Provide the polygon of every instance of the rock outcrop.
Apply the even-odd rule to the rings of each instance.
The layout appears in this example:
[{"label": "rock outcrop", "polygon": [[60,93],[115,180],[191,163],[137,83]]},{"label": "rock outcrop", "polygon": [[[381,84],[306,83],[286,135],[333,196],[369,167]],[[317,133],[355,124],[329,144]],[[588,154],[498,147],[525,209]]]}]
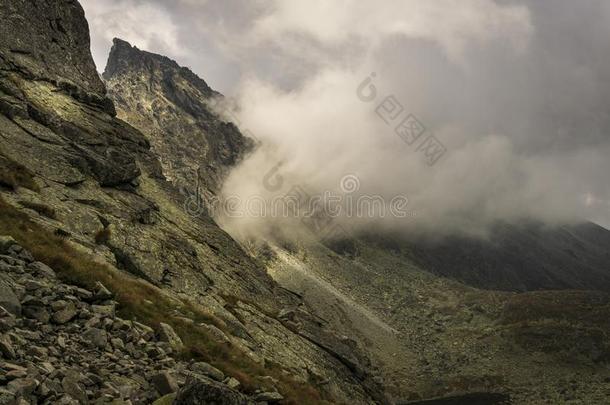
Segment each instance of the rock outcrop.
[{"label": "rock outcrop", "polygon": [[0,27],[0,67],[4,72],[17,70],[28,79],[52,83],[85,102],[99,105],[112,114],[114,106],[105,96],[106,90],[97,73],[96,68],[90,56],[90,42],[88,25],[84,22],[84,11],[77,2],[69,1],[52,2],[46,1],[35,2],[19,0],[17,1],[3,1],[0,13],[3,23]]},{"label": "rock outcrop", "polygon": [[228,168],[234,166],[253,145],[253,141],[243,136],[232,123],[224,122],[209,106],[223,97],[210,88],[205,81],[167,57],[143,51],[120,39],[115,39],[103,77],[108,86],[110,96],[116,105],[119,117],[140,130],[151,143],[153,152],[160,158],[165,176],[176,185],[191,194],[200,193],[210,195],[217,191]]}]

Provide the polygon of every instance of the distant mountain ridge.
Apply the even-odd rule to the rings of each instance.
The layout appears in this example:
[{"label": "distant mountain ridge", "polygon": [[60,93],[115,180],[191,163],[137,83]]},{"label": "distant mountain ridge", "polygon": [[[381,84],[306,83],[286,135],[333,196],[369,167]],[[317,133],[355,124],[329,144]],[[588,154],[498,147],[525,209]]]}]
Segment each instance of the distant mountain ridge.
[{"label": "distant mountain ridge", "polygon": [[480,239],[454,236],[435,241],[413,240],[403,246],[412,258],[423,268],[438,275],[455,279],[478,288],[512,291],[555,290],[572,289],[610,291],[610,231],[590,222],[577,225],[547,226],[542,224],[498,224],[491,229],[489,239]]}]

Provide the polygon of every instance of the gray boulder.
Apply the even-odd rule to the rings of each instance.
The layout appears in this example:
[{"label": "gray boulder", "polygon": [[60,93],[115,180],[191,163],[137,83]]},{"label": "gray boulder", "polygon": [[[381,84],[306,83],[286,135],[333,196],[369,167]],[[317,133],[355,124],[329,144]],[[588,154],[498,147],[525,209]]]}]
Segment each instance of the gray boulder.
[{"label": "gray boulder", "polygon": [[1,236],[0,237],[0,254],[5,255],[9,254],[9,250],[12,246],[17,244],[17,243],[11,236],[7,236],[3,235]]},{"label": "gray boulder", "polygon": [[196,362],[191,365],[190,369],[194,372],[211,378],[217,381],[222,382],[225,378],[224,373],[216,368],[207,363],[203,362]]},{"label": "gray boulder", "polygon": [[115,314],[115,306],[113,305],[93,305],[92,304],[91,309],[93,313],[101,316],[104,317],[114,318]]},{"label": "gray boulder", "polygon": [[60,325],[65,324],[75,318],[78,312],[74,305],[70,303],[65,308],[58,311],[53,314],[52,319],[53,322]]},{"label": "gray boulder", "polygon": [[181,339],[178,335],[173,329],[170,325],[164,323],[160,323],[159,330],[159,339],[163,342],[168,342],[173,349],[179,349],[184,345]]},{"label": "gray boulder", "polygon": [[214,325],[202,324],[198,325],[207,332],[207,334],[214,340],[219,343],[230,343],[230,340],[226,334]]},{"label": "gray boulder", "polygon": [[95,283],[96,289],[93,298],[96,301],[104,301],[113,298],[113,294],[101,283],[96,281],[96,285]]},{"label": "gray boulder", "polygon": [[103,349],[107,346],[108,342],[108,336],[106,331],[101,329],[95,328],[90,328],[83,333],[83,337],[92,345],[98,348]]},{"label": "gray boulder", "polygon": [[179,391],[173,405],[193,405],[206,404],[229,405],[248,405],[248,399],[242,394],[220,383],[204,377],[199,377],[191,376],[187,381],[186,385]]},{"label": "gray boulder", "polygon": [[12,288],[4,281],[0,281],[0,305],[5,309],[12,314],[16,316],[21,316],[21,305],[18,298]]},{"label": "gray boulder", "polygon": [[35,262],[31,263],[27,266],[28,270],[32,272],[37,275],[48,278],[55,278],[56,276],[55,272],[48,266],[41,262]]},{"label": "gray boulder", "polygon": [[82,403],[87,403],[88,397],[86,392],[81,384],[77,375],[73,375],[77,373],[69,373],[69,375],[64,378],[61,383],[62,387],[66,394]]},{"label": "gray boulder", "polygon": [[157,390],[162,396],[176,392],[179,388],[176,380],[169,372],[165,371],[160,373],[159,373],[152,376],[151,380],[153,384]]},{"label": "gray boulder", "polygon": [[257,394],[253,399],[258,402],[277,403],[283,400],[284,398],[280,393],[276,392],[262,392],[264,393]]},{"label": "gray boulder", "polygon": [[26,396],[30,395],[35,391],[40,382],[35,379],[29,378],[22,378],[20,379],[16,379],[10,382],[7,387],[9,391],[10,391],[17,395],[22,396]]},{"label": "gray boulder", "polygon": [[23,311],[23,316],[29,319],[34,319],[42,323],[48,323],[51,317],[48,311],[43,306],[31,305],[27,305],[29,306],[24,306]]},{"label": "gray boulder", "polygon": [[9,336],[5,334],[0,336],[0,352],[4,358],[11,360],[16,359],[16,353]]}]

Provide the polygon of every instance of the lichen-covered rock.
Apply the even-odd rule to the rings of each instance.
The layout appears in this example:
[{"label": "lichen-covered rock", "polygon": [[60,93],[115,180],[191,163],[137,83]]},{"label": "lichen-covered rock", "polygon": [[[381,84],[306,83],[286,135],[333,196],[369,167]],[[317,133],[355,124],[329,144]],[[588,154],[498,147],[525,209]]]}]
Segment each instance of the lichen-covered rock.
[{"label": "lichen-covered rock", "polygon": [[160,323],[159,328],[159,337],[161,341],[166,342],[174,349],[178,350],[184,345],[181,339],[171,326],[165,323]]},{"label": "lichen-covered rock", "polygon": [[79,89],[97,96],[100,102],[105,95],[105,87],[97,74],[96,68],[90,56],[89,30],[82,7],[76,0],[62,0],[60,7],[56,1],[3,1],[0,10],[0,48],[2,68],[17,68],[27,73],[29,77],[57,82],[59,86],[75,92]]},{"label": "lichen-covered rock", "polygon": [[170,373],[166,372],[162,372],[152,376],[151,380],[157,390],[162,396],[173,393],[178,391],[179,388],[176,380]]},{"label": "lichen-covered rock", "polygon": [[196,377],[192,376],[187,381],[184,387],[179,391],[174,403],[176,405],[194,405],[205,404],[228,405],[247,405],[248,401],[247,397],[232,389],[225,385],[204,377]]},{"label": "lichen-covered rock", "polygon": [[13,290],[9,284],[5,281],[0,279],[0,306],[7,310],[9,312],[14,315],[21,315],[21,304],[18,298]]},{"label": "lichen-covered rock", "polygon": [[207,363],[203,362],[196,362],[191,365],[190,369],[194,372],[221,382],[225,379],[224,373],[216,368]]},{"label": "lichen-covered rock", "polygon": [[96,348],[105,349],[108,343],[108,338],[106,330],[95,328],[90,328],[83,333],[83,338]]},{"label": "lichen-covered rock", "polygon": [[9,248],[18,243],[11,237],[5,235],[1,235],[3,236],[0,236],[0,254],[5,255],[9,254]]},{"label": "lichen-covered rock", "polygon": [[4,358],[11,360],[15,359],[17,358],[15,350],[11,341],[10,336],[9,336],[5,334],[4,335],[0,335],[0,352]]},{"label": "lichen-covered rock", "polygon": [[265,402],[273,404],[273,403],[277,403],[283,400],[284,398],[282,395],[276,392],[264,392],[254,396],[253,400],[260,402]]}]

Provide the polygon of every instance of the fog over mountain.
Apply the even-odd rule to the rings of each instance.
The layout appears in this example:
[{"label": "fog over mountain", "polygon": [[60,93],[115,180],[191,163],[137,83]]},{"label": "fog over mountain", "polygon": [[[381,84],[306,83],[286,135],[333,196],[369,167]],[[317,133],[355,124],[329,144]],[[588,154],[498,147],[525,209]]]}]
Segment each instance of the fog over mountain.
[{"label": "fog over mountain", "polygon": [[608,2],[474,0],[298,1],[294,0],[202,1],[86,0],[84,9],[78,0],[0,0],[0,233],[0,403],[251,404],[524,404],[610,404],[610,230],[590,221],[610,225],[608,81]]},{"label": "fog over mountain", "polygon": [[[348,174],[358,177],[358,193],[383,196],[386,202],[399,195],[409,199],[408,209],[417,216],[372,219],[375,226],[443,232],[462,231],[477,233],[499,220],[536,219],[551,223],[571,223],[586,219],[610,226],[610,166],[609,63],[610,4],[603,1],[505,1],[475,0],[460,2],[459,9],[453,2],[375,1],[207,1],[181,0],[176,2],[121,0],[98,2],[88,0],[82,2],[91,26],[93,51],[99,71],[104,67],[112,37],[119,36],[142,48],[171,56],[208,79],[212,86],[239,100],[236,113],[241,130],[261,141],[261,148],[232,172],[225,186],[225,195],[238,195],[243,200],[260,195],[267,199],[288,192],[296,184],[312,194],[340,191],[341,180]],[[267,218],[229,218],[224,225],[245,232],[274,224]],[[394,130],[411,113],[427,130],[420,136],[402,133],[407,143]],[[432,166],[425,151],[430,134],[447,150]],[[389,96],[396,97],[388,102],[382,119],[377,108]],[[351,225],[370,228],[371,220],[350,221]],[[274,173],[274,188],[262,179]]]}]

